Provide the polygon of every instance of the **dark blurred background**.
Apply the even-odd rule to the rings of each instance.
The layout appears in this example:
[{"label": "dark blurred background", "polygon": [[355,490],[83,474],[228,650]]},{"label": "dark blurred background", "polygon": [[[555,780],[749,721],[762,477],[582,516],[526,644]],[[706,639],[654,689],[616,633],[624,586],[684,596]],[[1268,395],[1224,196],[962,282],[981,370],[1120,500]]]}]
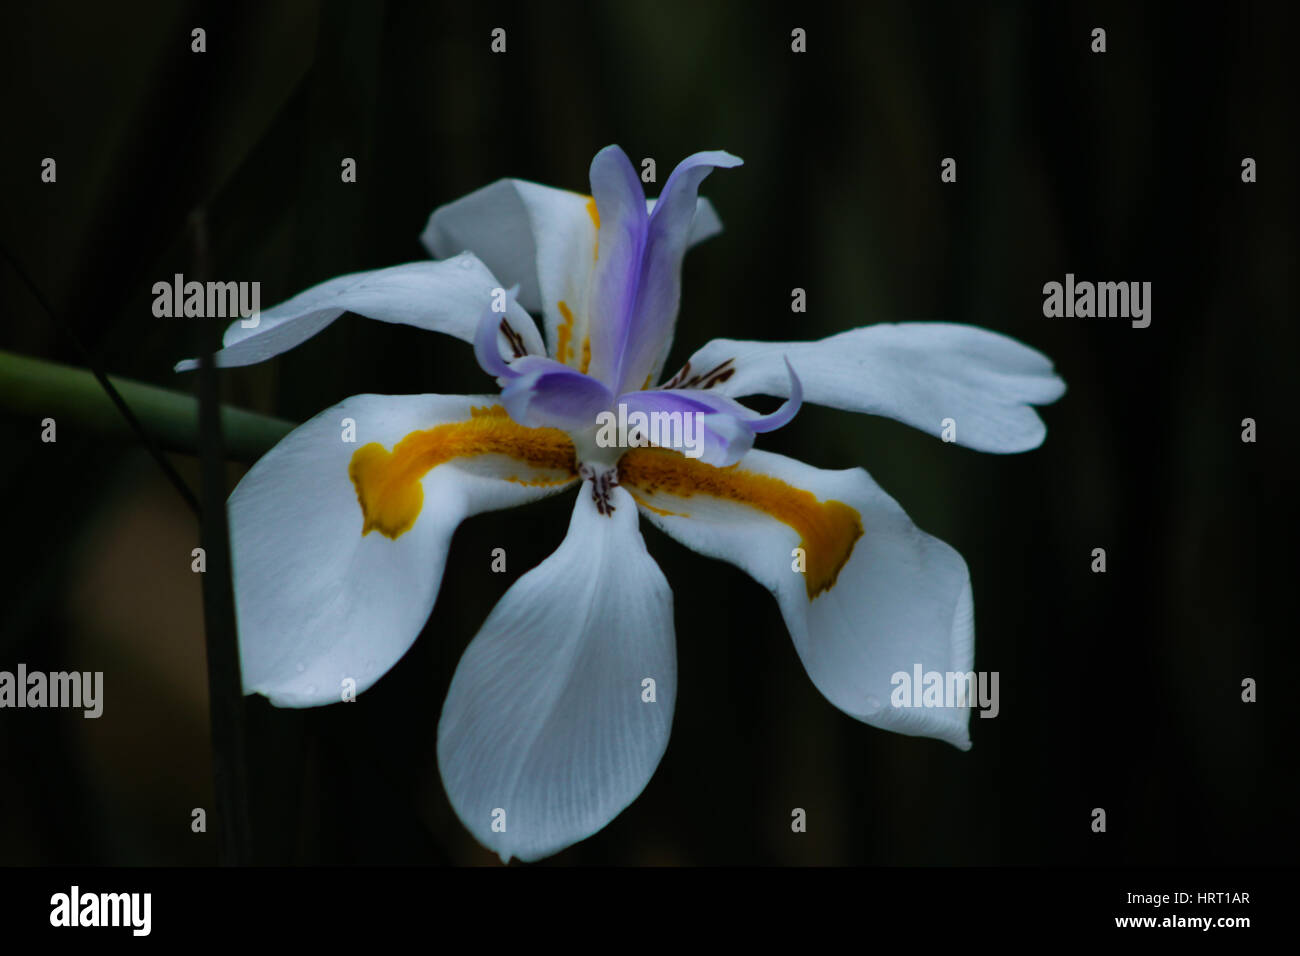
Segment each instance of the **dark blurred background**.
[{"label": "dark blurred background", "polygon": [[[432,209],[505,175],[584,191],[591,155],[610,142],[657,161],[659,181],[690,151],[725,147],[746,163],[705,183],[727,231],[688,255],[673,368],[710,337],[816,338],[875,321],[944,320],[986,325],[1045,351],[1069,384],[1040,450],[1017,456],[981,456],[891,422],[811,407],[761,445],[831,469],[864,465],[923,528],[956,546],[970,564],[977,611],[977,669],[1001,672],[1001,715],[972,721],[973,750],[888,734],[855,722],[824,701],[802,670],[772,598],[735,568],[690,553],[643,523],[650,548],[675,589],[680,684],[671,745],[645,793],[600,834],[553,858],[554,863],[721,864],[1259,863],[1295,860],[1296,753],[1291,702],[1295,588],[1294,407],[1296,233],[1294,19],[1287,5],[991,4],[702,4],[211,3],[13,3],[0,36],[0,87],[5,117],[0,238],[110,373],[190,391],[195,381],[170,369],[217,334],[211,323],[152,317],[152,284],[177,272],[261,281],[264,307],[338,274],[423,258],[417,239]],[[0,493],[5,504],[0,668],[104,670],[106,712],[0,710],[0,864],[216,862],[200,577],[189,569],[197,522],[140,448],[60,423],[57,444],[41,444],[39,419],[0,411]],[[292,712],[249,700],[250,791],[256,860],[275,863],[493,863],[451,813],[435,765],[436,720],[459,655],[508,584],[558,546],[573,499],[569,494],[525,510],[475,517],[460,528],[432,621],[407,657],[355,705]],[[464,343],[347,315],[315,339],[269,364],[220,373],[226,402],[299,421],[356,392],[490,391]],[[1153,322],[1043,318],[1041,285],[1069,271],[1083,279],[1152,281]],[[0,264],[0,350],[82,364],[7,264]],[[38,182],[43,157],[57,158],[57,185]],[[490,573],[490,550],[508,550],[508,574]],[[191,833],[193,807],[209,809],[208,833]],[[957,159],[958,183],[940,183],[940,160]],[[808,290],[807,314],[789,312],[794,286]],[[489,52],[492,28],[507,29],[507,54]],[[357,159],[357,183],[340,183],[341,158]],[[1094,26],[1107,29],[1108,53],[1089,52]],[[791,833],[791,808],[807,809],[808,833]],[[1240,701],[1243,678],[1259,681],[1259,703]],[[1108,573],[1090,572],[1092,548],[1107,549]],[[190,53],[192,27],[207,30],[207,53]],[[790,52],[792,28],[807,29],[807,54]],[[175,454],[175,465],[197,486],[196,460]],[[1258,160],[1258,183],[1241,183],[1244,156]],[[1258,420],[1258,443],[1241,442],[1242,418]],[[1090,831],[1092,808],[1106,808],[1108,832]]]}]

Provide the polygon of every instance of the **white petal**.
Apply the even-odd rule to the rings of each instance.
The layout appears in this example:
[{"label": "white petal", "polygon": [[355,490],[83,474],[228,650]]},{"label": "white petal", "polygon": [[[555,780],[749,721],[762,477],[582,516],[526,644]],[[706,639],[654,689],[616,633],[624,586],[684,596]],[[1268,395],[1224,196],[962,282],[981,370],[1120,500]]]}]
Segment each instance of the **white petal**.
[{"label": "white petal", "polygon": [[1004,335],[970,325],[918,323],[872,325],[811,342],[763,342],[720,339],[708,343],[689,359],[689,376],[706,374],[730,359],[735,373],[712,388],[732,397],[760,394],[788,397],[789,380],[782,357],[788,358],[803,383],[805,401],[847,410],[887,416],[939,437],[945,418],[955,421],[955,443],[981,451],[1003,453],[1026,451],[1042,444],[1046,428],[1032,406],[1054,402],[1066,389],[1045,355]]},{"label": "white petal", "polygon": [[502,179],[441,207],[433,212],[420,239],[434,258],[444,259],[466,251],[471,252],[486,264],[490,271],[508,285],[520,285],[518,297],[522,306],[532,312],[540,312],[542,303],[537,277],[537,245],[530,224],[530,205],[538,210],[532,215],[541,215],[556,223],[576,222],[587,197],[519,180]]},{"label": "white petal", "polygon": [[[526,310],[543,313],[552,357],[561,358],[556,351],[559,327],[566,321],[557,303],[564,302],[572,315],[570,364],[579,364],[582,340],[587,333],[587,283],[595,257],[596,228],[588,207],[591,196],[516,179],[502,179],[434,211],[420,239],[433,256],[447,257],[468,249],[507,285],[520,284],[519,301]],[[699,198],[689,240],[690,246],[720,233],[722,226],[716,212],[706,199]],[[654,199],[646,204],[652,210]]]},{"label": "white petal", "polygon": [[[776,454],[752,451],[733,469],[714,470],[713,490],[699,481],[689,497],[664,491],[685,486],[674,478],[657,480],[658,491],[648,495],[629,468],[620,466],[622,484],[640,501],[653,506],[642,511],[651,522],[693,550],[737,565],[774,593],[803,664],[817,687],[836,707],[871,725],[903,734],[933,736],[967,749],[969,708],[941,707],[896,708],[892,705],[893,677],[899,672],[968,673],[973,665],[973,615],[970,584],[965,562],[953,548],[918,529],[898,505],[861,469],[828,472]],[[736,502],[746,500],[746,473],[774,478],[794,489],[808,491],[820,502],[840,502],[858,513],[862,531],[830,588],[809,599],[808,576],[815,564],[814,546],[793,527],[771,516],[771,507],[798,506],[798,497],[767,483],[750,496],[767,502],[768,511]],[[795,571],[795,548],[805,546],[806,572]],[[693,463],[686,474],[709,467]]]},{"label": "white petal", "polygon": [[[666,748],[673,714],[676,683],[671,591],[639,535],[636,506],[624,491],[614,488],[612,516],[598,514],[587,483],[582,487],[566,538],[554,555],[520,578],[503,597],[461,659],[446,698],[438,731],[438,755],[443,782],[456,813],[477,840],[502,856],[535,861],[598,832],[637,797],[648,781]],[[643,680],[654,680],[656,701],[643,701]],[[503,813],[504,832],[492,829]]]},{"label": "white petal", "polygon": [[[232,494],[229,507],[239,637],[245,692],[264,694],[279,706],[311,706],[340,701],[342,681],[352,677],[358,693],[369,687],[404,655],[425,624],[437,594],[452,533],[463,517],[525,503],[565,487],[529,485],[507,478],[524,474],[525,464],[499,456],[457,460],[431,468],[420,481],[424,498],[413,527],[393,539],[376,530],[363,535],[363,517],[349,469],[354,452],[375,441],[389,450],[408,433],[471,419],[471,407],[497,404],[494,397],[420,395],[406,396],[358,395],[332,407],[291,432],[251,469]],[[355,422],[355,444],[343,441],[346,418]]]},{"label": "white petal", "polygon": [[[493,291],[504,286],[476,257],[466,254],[442,261],[418,262],[341,276],[319,284],[260,314],[255,327],[246,328],[242,319],[230,324],[223,338],[224,347],[214,355],[217,366],[241,366],[259,362],[289,350],[322,330],[347,310],[374,319],[442,332],[472,343],[480,315],[492,304]],[[531,353],[544,354],[544,347],[535,325],[520,306],[511,302],[506,316]],[[197,368],[197,360],[186,360],[176,364],[176,372]]]}]

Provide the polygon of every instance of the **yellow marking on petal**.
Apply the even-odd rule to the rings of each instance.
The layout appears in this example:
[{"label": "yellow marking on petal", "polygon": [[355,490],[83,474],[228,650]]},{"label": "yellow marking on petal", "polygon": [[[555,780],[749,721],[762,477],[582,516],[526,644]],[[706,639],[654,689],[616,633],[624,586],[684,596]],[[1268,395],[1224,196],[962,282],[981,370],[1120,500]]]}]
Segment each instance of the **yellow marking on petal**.
[{"label": "yellow marking on petal", "polygon": [[556,358],[559,362],[567,364],[569,359],[570,343],[575,319],[573,314],[566,302],[562,300],[557,302],[558,309],[564,318],[557,330],[557,341]]},{"label": "yellow marking on petal", "polygon": [[486,455],[503,455],[542,470],[563,473],[564,477],[506,478],[525,485],[559,485],[577,476],[574,446],[566,434],[555,428],[527,428],[511,420],[503,406],[472,407],[470,420],[443,424],[408,434],[389,452],[380,443],[371,442],[354,451],[348,468],[363,516],[362,536],[375,529],[393,540],[412,528],[424,505],[421,480],[432,468],[455,459]]},{"label": "yellow marking on petal", "polygon": [[522,485],[532,487],[551,487],[564,485],[572,481],[573,477],[567,477],[559,479],[547,479],[521,478],[517,476],[507,476],[503,480]]},{"label": "yellow marking on petal", "polygon": [[646,380],[644,382],[641,390],[644,391],[649,390],[654,376],[654,372],[650,372],[647,376]]},{"label": "yellow marking on petal", "polygon": [[[619,481],[643,505],[642,496],[661,494],[685,499],[700,494],[754,508],[796,530],[806,557],[805,586],[809,601],[834,587],[839,573],[847,562],[859,537],[864,533],[858,510],[837,500],[820,501],[811,493],[772,476],[740,469],[738,465],[719,468],[665,449],[644,448],[627,450],[618,461]],[[660,509],[644,505],[657,513],[664,514]]]},{"label": "yellow marking on petal", "polygon": [[[599,233],[600,225],[600,218],[598,209],[594,197],[588,200],[586,207],[596,229]],[[599,239],[598,234],[593,246],[593,261],[598,260]]]},{"label": "yellow marking on petal", "polygon": [[690,517],[689,513],[671,511],[666,509],[660,508],[650,504],[634,492],[628,491],[638,505],[656,514],[663,516]]},{"label": "yellow marking on petal", "polygon": [[591,344],[589,336],[584,336],[582,348],[582,355],[579,369],[581,373],[586,374],[590,365],[591,357]]}]

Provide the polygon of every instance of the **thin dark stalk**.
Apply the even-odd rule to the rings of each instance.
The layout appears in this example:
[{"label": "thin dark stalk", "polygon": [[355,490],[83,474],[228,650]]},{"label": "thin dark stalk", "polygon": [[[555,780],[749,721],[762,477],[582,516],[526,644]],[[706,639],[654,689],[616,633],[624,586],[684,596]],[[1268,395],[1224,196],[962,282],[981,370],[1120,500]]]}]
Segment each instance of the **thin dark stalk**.
[{"label": "thin dark stalk", "polygon": [[226,507],[225,461],[216,377],[210,354],[203,355],[199,373],[199,434],[202,506],[72,328],[49,304],[17,259],[0,243],[0,252],[39,304],[65,334],[129,426],[200,521],[200,539],[206,561],[203,587],[217,826],[220,837],[220,860],[225,866],[251,863],[251,831],[248,814],[244,722],[244,701],[237,638]]},{"label": "thin dark stalk", "polygon": [[216,373],[210,354],[202,355],[199,371],[199,420],[202,511],[201,516],[201,541],[207,563],[203,581],[203,592],[215,794],[221,864],[244,865],[252,862],[251,826],[247,801],[247,768],[245,748],[245,712],[237,634],[226,503],[225,464]]},{"label": "thin dark stalk", "polygon": [[132,430],[193,512],[199,514],[199,502],[188,486],[165,456],[149,432],[143,427],[121,395],[84,345],[72,326],[50,306],[36,285],[17,260],[1,243],[0,252],[26,286],[35,300],[68,337],[86,365],[127,422]]}]

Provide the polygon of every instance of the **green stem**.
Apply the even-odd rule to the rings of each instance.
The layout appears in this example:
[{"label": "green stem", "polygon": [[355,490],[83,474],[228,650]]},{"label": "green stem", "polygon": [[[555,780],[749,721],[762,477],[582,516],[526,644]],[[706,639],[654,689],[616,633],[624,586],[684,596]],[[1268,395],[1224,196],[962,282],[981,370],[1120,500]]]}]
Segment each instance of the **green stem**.
[{"label": "green stem", "polygon": [[[59,425],[66,421],[104,436],[136,440],[136,436],[90,371],[0,350],[0,408],[15,414],[53,418]],[[108,377],[134,413],[164,450],[197,455],[200,446],[198,400],[191,395],[114,376]],[[254,462],[294,428],[294,422],[222,405],[221,426],[227,459]]]}]

